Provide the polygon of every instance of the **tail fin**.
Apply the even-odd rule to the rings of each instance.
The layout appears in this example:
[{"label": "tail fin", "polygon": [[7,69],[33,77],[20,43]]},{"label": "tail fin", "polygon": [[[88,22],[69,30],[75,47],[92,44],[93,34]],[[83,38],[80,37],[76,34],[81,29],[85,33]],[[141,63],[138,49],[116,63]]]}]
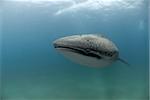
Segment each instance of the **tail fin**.
[{"label": "tail fin", "polygon": [[129,66],[130,66],[130,64],[124,60],[120,58],[118,58],[119,61]]}]

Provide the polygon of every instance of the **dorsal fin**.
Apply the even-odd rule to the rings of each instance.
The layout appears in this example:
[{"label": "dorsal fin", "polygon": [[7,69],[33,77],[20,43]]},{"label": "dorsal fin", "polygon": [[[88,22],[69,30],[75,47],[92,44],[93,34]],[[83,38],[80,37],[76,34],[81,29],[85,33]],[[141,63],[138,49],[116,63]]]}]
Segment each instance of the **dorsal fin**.
[{"label": "dorsal fin", "polygon": [[120,58],[116,59],[123,63],[129,66],[131,65],[126,61]]}]

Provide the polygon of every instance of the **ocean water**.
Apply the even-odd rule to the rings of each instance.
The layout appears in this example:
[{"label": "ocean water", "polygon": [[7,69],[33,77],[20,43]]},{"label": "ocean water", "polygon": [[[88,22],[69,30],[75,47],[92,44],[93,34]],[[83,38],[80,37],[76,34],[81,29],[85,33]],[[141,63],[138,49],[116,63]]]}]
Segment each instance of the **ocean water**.
[{"label": "ocean water", "polygon": [[[0,58],[1,64],[1,82],[0,80],[1,86],[0,88],[1,92],[1,100],[148,100],[149,96],[148,92],[149,68],[148,22],[149,21],[148,14],[148,0],[5,0],[0,1],[0,47],[1,54]],[[117,46],[120,52],[120,57],[126,60],[131,66],[127,66],[118,61],[107,67],[103,68],[91,68],[77,64],[67,59],[53,48],[52,41],[61,37],[76,34],[91,34],[89,33],[98,34],[102,34],[111,39]]]}]

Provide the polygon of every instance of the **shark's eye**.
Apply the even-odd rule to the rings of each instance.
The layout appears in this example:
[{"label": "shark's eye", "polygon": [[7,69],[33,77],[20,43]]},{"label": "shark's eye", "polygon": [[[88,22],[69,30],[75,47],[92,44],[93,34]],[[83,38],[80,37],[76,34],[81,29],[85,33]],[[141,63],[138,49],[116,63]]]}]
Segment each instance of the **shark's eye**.
[{"label": "shark's eye", "polygon": [[115,53],[116,52],[111,52],[111,58]]},{"label": "shark's eye", "polygon": [[113,53],[109,52],[108,51],[107,56],[111,56],[110,57],[113,55],[111,54]]}]

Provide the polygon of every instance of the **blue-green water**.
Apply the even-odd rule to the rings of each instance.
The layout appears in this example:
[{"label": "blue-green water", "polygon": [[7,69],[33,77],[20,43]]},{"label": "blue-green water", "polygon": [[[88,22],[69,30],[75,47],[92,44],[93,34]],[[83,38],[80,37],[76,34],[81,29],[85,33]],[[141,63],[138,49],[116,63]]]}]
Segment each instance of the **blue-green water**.
[{"label": "blue-green water", "polygon": [[[0,58],[2,62],[1,73],[1,100],[148,100],[148,72],[149,63],[148,55],[149,57],[148,40],[148,0],[76,0],[49,0],[45,1],[33,0],[19,0],[17,1],[13,0],[11,1],[0,1],[1,17],[0,23],[1,29],[1,56]],[[86,34],[90,33],[103,34],[110,38],[118,47],[120,51],[120,56],[126,60],[130,65],[129,67],[123,64],[118,61],[111,65],[105,68],[101,68],[97,69],[79,65],[65,58],[54,49],[52,43],[54,40],[61,37],[81,33]]]}]

